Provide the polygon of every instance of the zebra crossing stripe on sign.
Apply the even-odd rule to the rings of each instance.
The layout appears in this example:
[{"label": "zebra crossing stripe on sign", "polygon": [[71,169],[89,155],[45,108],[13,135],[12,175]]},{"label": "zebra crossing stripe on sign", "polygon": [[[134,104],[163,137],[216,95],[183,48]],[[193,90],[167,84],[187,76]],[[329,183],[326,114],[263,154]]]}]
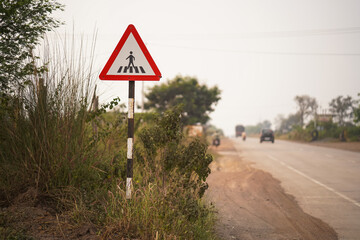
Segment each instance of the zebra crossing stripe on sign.
[{"label": "zebra crossing stripe on sign", "polygon": [[155,63],[142,40],[139,35],[137,31],[133,25],[129,25],[103,69],[99,77],[102,80],[119,80],[136,81],[140,80],[144,81],[151,80],[160,80],[161,74]]},{"label": "zebra crossing stripe on sign", "polygon": [[141,72],[142,73],[146,73],[143,67],[142,66],[136,67],[138,66],[127,68],[129,67],[124,66],[120,66],[120,67],[117,72],[118,73],[128,73],[126,72],[133,73],[133,72],[137,73]]}]

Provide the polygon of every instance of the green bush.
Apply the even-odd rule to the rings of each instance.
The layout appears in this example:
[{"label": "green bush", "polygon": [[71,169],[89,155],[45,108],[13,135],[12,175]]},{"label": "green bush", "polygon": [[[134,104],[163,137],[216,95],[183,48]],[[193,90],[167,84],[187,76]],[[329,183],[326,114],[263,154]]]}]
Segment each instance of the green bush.
[{"label": "green bush", "polygon": [[[214,221],[214,214],[200,199],[207,188],[205,181],[210,172],[209,164],[212,162],[212,156],[206,153],[207,149],[207,145],[198,139],[189,140],[184,137],[181,122],[181,108],[175,108],[165,112],[161,117],[157,117],[154,122],[139,130],[135,153],[135,175],[134,180],[138,183],[140,188],[144,186],[152,186],[150,187],[145,187],[146,191],[142,195],[148,195],[147,190],[152,188],[152,193],[158,196],[154,198],[160,200],[159,205],[154,207],[153,215],[148,219],[156,228],[159,235],[160,239],[171,236],[178,236],[184,239],[211,239],[213,238],[211,229]],[[155,237],[153,232],[151,238]],[[147,238],[151,236],[141,236]]]},{"label": "green bush", "polygon": [[[338,124],[331,121],[327,122],[320,122],[317,124],[318,134],[318,140],[329,139],[333,141],[340,141],[340,136],[344,131],[344,136],[347,141],[360,141],[360,127],[352,125],[344,126],[338,126]],[[294,126],[292,131],[287,135],[289,139],[293,140],[306,141],[311,141],[313,131],[315,130],[313,120],[304,129],[298,126]]]},{"label": "green bush", "polygon": [[345,137],[350,141],[360,141],[360,127],[358,126],[351,126],[347,128],[346,127],[345,134],[346,136]]},{"label": "green bush", "polygon": [[288,133],[288,139],[292,140],[301,141],[310,141],[311,139],[311,129],[304,129],[301,127],[297,125],[295,125],[290,133]]}]

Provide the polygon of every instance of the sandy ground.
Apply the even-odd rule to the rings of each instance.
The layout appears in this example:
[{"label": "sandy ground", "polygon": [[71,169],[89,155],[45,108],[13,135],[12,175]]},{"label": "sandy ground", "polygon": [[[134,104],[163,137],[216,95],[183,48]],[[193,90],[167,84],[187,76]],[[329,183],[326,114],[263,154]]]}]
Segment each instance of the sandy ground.
[{"label": "sandy ground", "polygon": [[268,173],[252,167],[250,163],[243,161],[235,150],[230,140],[223,139],[220,147],[211,149],[218,157],[211,166],[212,172],[207,180],[209,187],[207,194],[207,198],[214,203],[218,211],[219,220],[216,229],[218,234],[221,239],[237,239],[241,240],[260,239],[276,240],[287,239],[323,239],[325,240],[338,239],[336,232],[326,223],[303,212],[295,200],[293,196],[285,193],[279,181],[275,179]]}]

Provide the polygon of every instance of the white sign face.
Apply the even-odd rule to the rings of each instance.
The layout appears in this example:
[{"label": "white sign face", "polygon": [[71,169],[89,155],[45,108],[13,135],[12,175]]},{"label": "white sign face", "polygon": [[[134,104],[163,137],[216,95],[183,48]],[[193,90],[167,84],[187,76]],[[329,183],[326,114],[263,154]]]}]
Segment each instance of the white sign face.
[{"label": "white sign face", "polygon": [[133,25],[129,25],[109,59],[106,64],[99,76],[100,80],[118,80],[135,81],[160,80],[161,74],[143,42],[138,33]]},{"label": "white sign face", "polygon": [[142,51],[139,46],[132,33],[131,32],[119,53],[115,59],[108,72],[106,73],[109,75],[153,75],[155,74]]}]

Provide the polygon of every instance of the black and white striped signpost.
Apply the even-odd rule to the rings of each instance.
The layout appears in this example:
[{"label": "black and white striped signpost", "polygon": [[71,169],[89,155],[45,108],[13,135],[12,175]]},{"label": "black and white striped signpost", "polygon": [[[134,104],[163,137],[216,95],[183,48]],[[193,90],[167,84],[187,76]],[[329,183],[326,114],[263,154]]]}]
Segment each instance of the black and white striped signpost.
[{"label": "black and white striped signpost", "polygon": [[134,116],[135,94],[135,81],[159,81],[161,77],[161,74],[134,26],[133,25],[129,25],[120,40],[99,76],[100,80],[114,80],[129,81],[128,119],[127,159],[127,168],[126,191],[126,198],[131,200],[131,194],[133,174],[133,157],[134,135]]},{"label": "black and white striped signpost", "polygon": [[134,132],[134,104],[135,82],[133,81],[129,81],[129,86],[128,113],[128,129],[127,150],[127,169],[126,190],[126,198],[129,199],[131,198],[131,190],[133,174],[133,154]]}]

